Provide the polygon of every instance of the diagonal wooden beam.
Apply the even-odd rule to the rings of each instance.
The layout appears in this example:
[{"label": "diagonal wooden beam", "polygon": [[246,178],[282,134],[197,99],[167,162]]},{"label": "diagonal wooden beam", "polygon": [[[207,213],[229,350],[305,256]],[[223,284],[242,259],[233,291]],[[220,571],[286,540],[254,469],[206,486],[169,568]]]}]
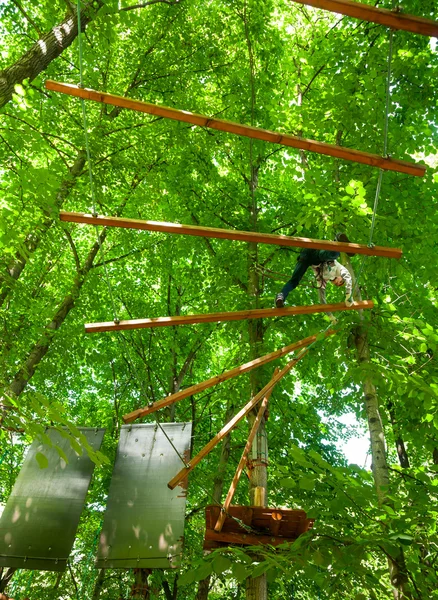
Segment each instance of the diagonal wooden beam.
[{"label": "diagonal wooden beam", "polygon": [[151,231],[173,234],[241,241],[245,242],[269,244],[292,247],[308,248],[383,257],[388,258],[402,258],[402,249],[377,246],[369,246],[361,244],[297,237],[291,237],[283,235],[216,228],[193,225],[185,225],[176,223],[149,221],[127,218],[96,215],[63,211],[60,211],[60,220],[68,222]]},{"label": "diagonal wooden beam", "polygon": [[162,317],[106,322],[85,324],[85,332],[88,333],[111,331],[184,325],[201,323],[235,321],[241,320],[261,318],[268,318],[327,312],[334,311],[372,309],[374,305],[373,301],[369,300],[355,302],[351,307],[347,307],[344,302],[333,304],[318,304],[306,306],[295,306],[283,308],[265,309],[254,309],[230,312],[199,314]]},{"label": "diagonal wooden beam", "polygon": [[167,484],[170,489],[174,489],[197,465],[202,459],[210,453],[219,442],[235,428],[238,424],[260,401],[276,384],[282,378],[295,366],[308,351],[308,349],[303,349],[296,358],[292,359],[279,373],[272,378],[268,384],[245,405],[215,436],[196,456],[191,459],[189,464],[185,467],[173,478]]},{"label": "diagonal wooden beam", "polygon": [[[220,532],[226,519],[227,513],[244,468],[247,461],[247,457],[249,453],[267,407],[273,389],[272,387],[262,400],[259,410],[255,419],[240,459],[239,463],[232,481],[220,514],[214,528],[215,531]],[[274,372],[274,378],[278,373],[278,368],[276,368]]]},{"label": "diagonal wooden beam", "polygon": [[420,177],[424,175],[426,166],[415,163],[384,157],[366,152],[295,136],[288,134],[283,134],[267,130],[261,128],[209,117],[190,112],[131,99],[103,92],[87,89],[74,85],[47,80],[45,84],[46,89],[85,99],[159,116],[200,126],[214,129],[242,136],[318,153],[346,160],[352,161],[387,170],[395,171]]},{"label": "diagonal wooden beam", "polygon": [[438,37],[438,22],[425,18],[407,14],[398,11],[381,8],[348,0],[291,0],[294,2],[337,13],[367,21],[373,22],[390,27],[394,29],[403,30],[428,36]]},{"label": "diagonal wooden beam", "polygon": [[[225,381],[250,371],[276,359],[307,346],[315,341],[317,336],[313,335],[246,363],[199,383],[178,392],[170,395],[146,407],[134,411],[123,416],[124,423],[130,423],[137,419],[148,415],[158,410],[196,394]],[[335,333],[334,329],[326,332],[327,336]]]}]

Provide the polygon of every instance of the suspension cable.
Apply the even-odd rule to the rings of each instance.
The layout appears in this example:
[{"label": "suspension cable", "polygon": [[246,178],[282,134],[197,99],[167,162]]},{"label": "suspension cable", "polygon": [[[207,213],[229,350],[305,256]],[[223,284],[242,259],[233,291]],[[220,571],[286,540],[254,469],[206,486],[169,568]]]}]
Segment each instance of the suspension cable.
[{"label": "suspension cable", "polygon": [[[80,100],[81,104],[83,125],[87,159],[92,205],[93,216],[97,216],[95,187],[93,177],[91,156],[88,132],[87,117],[85,102],[82,98]],[[118,323],[119,319],[117,315],[116,307],[113,295],[102,243],[97,224],[95,227],[97,241],[102,257],[103,268],[112,307],[114,323]],[[77,12],[78,34],[79,62],[79,67],[80,87],[84,88],[83,69],[82,27],[81,24],[81,0],[77,0]]]},{"label": "suspension cable", "polygon": [[[390,87],[393,49],[393,37],[394,31],[390,28],[389,45],[387,68],[386,95],[384,124],[383,147],[383,154],[386,158],[388,149],[388,135],[389,115],[391,95],[391,91]],[[373,247],[373,238],[378,205],[383,175],[383,170],[380,169],[377,183],[371,224],[368,245],[369,247]],[[357,291],[360,278],[365,264],[366,256],[363,256],[358,275],[353,290],[353,294]]]}]

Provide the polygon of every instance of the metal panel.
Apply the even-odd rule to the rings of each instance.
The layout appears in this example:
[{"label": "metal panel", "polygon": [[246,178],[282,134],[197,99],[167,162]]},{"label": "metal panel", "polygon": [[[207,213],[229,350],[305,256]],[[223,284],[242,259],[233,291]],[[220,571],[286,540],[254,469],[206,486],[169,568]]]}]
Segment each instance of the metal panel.
[{"label": "metal panel", "polygon": [[[162,430],[155,424],[122,425],[104,523],[101,535],[97,559],[97,568],[166,568],[179,566],[182,549],[186,499],[186,485],[178,486],[172,491],[167,486],[167,482],[182,467],[182,461]],[[190,452],[191,423],[168,423],[161,426],[179,453],[187,460]]]},{"label": "metal panel", "polygon": [[[85,452],[80,456],[72,449],[69,441],[57,429],[48,429],[46,432],[53,444],[59,446],[68,458],[68,464],[60,457],[56,449],[35,441],[31,445],[0,520],[0,566],[56,571],[63,571],[70,553],[94,467],[93,463]],[[93,449],[98,451],[103,439],[105,429],[79,428]],[[39,451],[48,458],[48,467],[44,469],[40,468],[35,457]]]}]

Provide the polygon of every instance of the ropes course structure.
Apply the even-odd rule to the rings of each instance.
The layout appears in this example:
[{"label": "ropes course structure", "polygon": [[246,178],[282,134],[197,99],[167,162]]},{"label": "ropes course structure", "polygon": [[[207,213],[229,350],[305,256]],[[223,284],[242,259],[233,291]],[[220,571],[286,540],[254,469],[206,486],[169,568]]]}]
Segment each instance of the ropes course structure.
[{"label": "ropes course structure", "polygon": [[[281,317],[338,311],[371,309],[375,306],[371,300],[357,301],[350,307],[343,303],[268,309],[261,309],[123,320],[118,313],[106,262],[102,240],[98,227],[115,227],[172,234],[292,247],[322,249],[363,255],[358,275],[355,279],[353,292],[356,296],[367,255],[399,259],[402,255],[401,249],[375,246],[373,242],[384,171],[389,170],[420,177],[424,175],[426,166],[388,157],[388,132],[391,95],[391,72],[393,49],[393,28],[389,34],[386,92],[382,156],[266,130],[261,128],[223,120],[84,88],[80,0],[77,4],[80,84],[76,86],[47,80],[46,89],[80,98],[87,160],[92,214],[60,211],[60,221],[94,225],[113,314],[113,321],[85,324],[86,333],[105,332],[206,323]],[[89,138],[85,100],[90,100],[247,137],[356,162],[379,169],[369,234],[368,244],[361,244],[310,239],[265,233],[151,221],[98,215]],[[208,515],[212,522],[205,540],[209,549],[220,543],[244,544],[269,542],[262,534],[253,514],[245,517],[245,511],[234,512],[231,503],[253,443],[264,417],[274,388],[316,344],[337,333],[331,323],[319,332],[165,397],[124,415],[123,420],[126,425],[153,413],[156,423],[184,466],[167,484],[171,490],[182,484],[201,461],[253,411],[257,412],[224,503],[209,509]],[[294,354],[282,369],[276,368],[270,381],[242,407],[196,455],[188,459],[179,451],[161,424],[157,411],[290,354]],[[438,35],[438,23],[428,20],[353,2],[349,0],[290,0],[296,2],[424,35]],[[281,533],[281,527],[288,517],[285,510],[273,509],[270,514],[271,541],[274,545],[292,540],[312,527],[313,521],[307,519],[304,511],[288,511],[302,513],[297,519],[295,533]],[[135,368],[135,361],[131,361],[129,345],[124,335],[118,334],[128,361]],[[81,594],[87,589],[91,570],[87,567],[82,583]],[[223,532],[228,519],[234,522],[241,529]],[[144,382],[136,371],[135,376],[141,388]],[[141,396],[147,397],[145,390],[140,390]],[[241,530],[251,535],[243,537]],[[91,559],[92,549],[87,560]]]},{"label": "ropes course structure", "polygon": [[[372,256],[400,258],[402,253],[399,249],[379,247],[372,244],[383,173],[384,170],[393,170],[417,176],[423,176],[426,167],[402,161],[395,161],[387,156],[388,119],[389,115],[392,44],[393,35],[391,29],[389,50],[385,114],[383,157],[315,142],[239,124],[125,98],[102,92],[84,89],[82,75],[82,51],[80,42],[80,67],[81,77],[79,87],[47,80],[46,89],[78,97],[81,101],[93,208],[92,214],[60,212],[61,221],[108,227],[117,227],[182,235],[234,240],[247,242],[332,250]],[[257,139],[295,147],[379,167],[379,172],[368,244],[364,245],[241,231],[131,219],[98,215],[96,209],[86,120],[85,99],[96,101],[249,137],[251,141]],[[299,349],[299,353],[280,370],[276,370],[271,381],[242,408],[201,451],[188,462],[180,455],[167,436],[184,466],[168,483],[169,488],[173,489],[184,480],[188,475],[242,419],[260,403],[260,406],[230,489],[214,529],[217,533],[221,532],[250,447],[257,432],[273,388],[307,353],[318,340],[319,336],[313,336],[193,386],[124,416],[123,420],[127,423],[146,416],[196,393]],[[373,307],[372,301],[358,302],[348,308],[344,304],[319,305],[271,309],[261,309],[201,315],[184,315],[173,317],[161,317],[123,321],[117,316],[108,273],[104,269],[113,308],[114,318],[113,322],[86,324],[85,329],[88,333],[200,323],[272,317],[346,310],[347,308],[359,310]],[[323,338],[334,333],[330,325],[319,335]],[[364,262],[356,279],[354,291],[358,290],[358,285]],[[160,425],[156,415],[156,424]]]}]

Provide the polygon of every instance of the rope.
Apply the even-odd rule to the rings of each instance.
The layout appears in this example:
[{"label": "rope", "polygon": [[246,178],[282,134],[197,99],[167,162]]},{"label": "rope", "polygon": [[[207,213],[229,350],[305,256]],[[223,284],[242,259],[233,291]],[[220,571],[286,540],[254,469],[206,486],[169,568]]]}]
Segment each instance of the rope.
[{"label": "rope", "polygon": [[[391,28],[390,32],[387,71],[386,94],[385,110],[384,129],[383,152],[384,156],[387,156],[388,144],[388,136],[389,114],[391,94],[390,92],[391,70],[393,50],[393,31]],[[376,217],[383,175],[383,168],[379,172],[374,203],[368,246],[372,248],[374,246],[373,239]],[[357,276],[353,291],[353,295],[357,291],[359,280],[361,276],[365,262],[367,256],[364,256],[361,263],[358,276]]]},{"label": "rope", "polygon": [[[386,97],[385,111],[384,132],[384,142],[383,155],[387,157],[388,137],[389,107],[390,105],[390,91],[391,69],[393,46],[393,29],[390,30],[389,50],[388,57],[387,74]],[[375,225],[375,219],[378,205],[383,173],[383,169],[380,169],[376,190],[370,234],[368,245],[372,248],[372,242]]]},{"label": "rope", "polygon": [[[81,97],[82,118],[84,133],[89,176],[92,204],[92,208],[93,216],[97,216],[95,187],[93,178],[91,157],[88,132],[87,117],[85,102]],[[113,318],[115,323],[120,322],[118,318],[111,286],[103,248],[97,225],[95,225],[96,236],[99,247],[99,251],[101,252],[105,278],[107,285],[113,312]],[[79,87],[84,88],[83,71],[83,56],[82,39],[81,16],[81,0],[77,0],[78,41],[79,55],[79,72],[80,82]]]}]

